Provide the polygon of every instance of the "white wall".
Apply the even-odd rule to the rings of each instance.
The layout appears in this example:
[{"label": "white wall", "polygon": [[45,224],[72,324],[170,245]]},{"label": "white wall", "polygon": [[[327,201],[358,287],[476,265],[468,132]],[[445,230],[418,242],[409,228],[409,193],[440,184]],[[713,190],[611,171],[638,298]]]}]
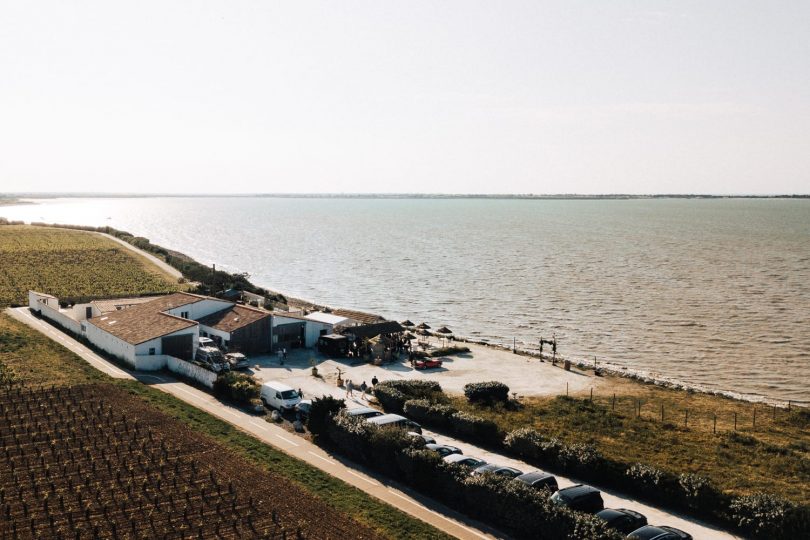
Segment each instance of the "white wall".
[{"label": "white wall", "polygon": [[167,359],[171,357],[164,355],[136,355],[135,357],[134,368],[139,371],[157,371],[167,367]]},{"label": "white wall", "polygon": [[331,324],[313,321],[306,321],[305,328],[305,347],[310,348],[315,347],[321,334],[321,330],[325,330],[327,335],[328,334],[332,333],[333,327]]},{"label": "white wall", "polygon": [[59,310],[59,304],[58,299],[41,295],[33,291],[29,291],[29,308],[30,308],[40,313],[42,317],[46,318],[54,322],[66,330],[80,336],[82,331],[80,322],[69,316],[69,311],[63,312]]},{"label": "white wall", "polygon": [[213,388],[213,384],[217,377],[216,374],[197,365],[171,356],[167,356],[167,366],[169,370],[197,381],[209,388]]},{"label": "white wall", "polygon": [[92,311],[90,316],[93,317],[100,315],[100,310],[88,302],[84,304],[77,304],[72,307],[72,316],[75,320],[82,321],[86,320],[88,318],[86,315],[86,308],[90,307]]},{"label": "white wall", "polygon": [[126,361],[130,366],[135,367],[135,346],[124,341],[96,326],[90,321],[86,321],[86,338],[97,347],[109,353]]},{"label": "white wall", "polygon": [[166,312],[179,317],[183,311],[189,313],[188,319],[197,320],[201,318],[234,305],[234,303],[222,300],[204,299],[197,302],[168,310]]}]

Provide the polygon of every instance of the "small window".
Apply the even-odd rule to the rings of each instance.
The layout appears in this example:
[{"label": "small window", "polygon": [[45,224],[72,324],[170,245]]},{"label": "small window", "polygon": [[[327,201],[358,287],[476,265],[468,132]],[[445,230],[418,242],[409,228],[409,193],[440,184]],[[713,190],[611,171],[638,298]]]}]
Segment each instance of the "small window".
[{"label": "small window", "polygon": [[189,312],[187,311],[182,311],[181,314],[181,318],[188,319],[189,317]]},{"label": "small window", "polygon": [[149,355],[155,355],[156,351],[157,350],[153,347],[152,347],[150,348],[149,349]]}]

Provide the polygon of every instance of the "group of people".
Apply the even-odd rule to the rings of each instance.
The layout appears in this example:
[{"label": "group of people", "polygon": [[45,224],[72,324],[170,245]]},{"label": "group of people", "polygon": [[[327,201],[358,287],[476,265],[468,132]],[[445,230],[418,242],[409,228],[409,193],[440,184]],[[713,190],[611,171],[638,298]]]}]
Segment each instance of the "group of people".
[{"label": "group of people", "polygon": [[[361,393],[360,399],[367,400],[367,392],[370,388],[364,380],[359,386],[355,386],[351,380],[347,380],[345,383],[346,393],[346,398],[350,398],[354,397],[354,392],[355,388],[359,389]],[[372,386],[376,386],[379,381],[375,375],[372,379]]]}]

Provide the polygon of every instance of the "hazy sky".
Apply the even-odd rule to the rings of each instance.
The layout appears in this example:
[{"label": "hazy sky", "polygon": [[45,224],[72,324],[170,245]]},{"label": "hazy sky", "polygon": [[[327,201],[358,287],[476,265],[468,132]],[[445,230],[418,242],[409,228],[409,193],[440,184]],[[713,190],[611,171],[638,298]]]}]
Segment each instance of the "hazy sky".
[{"label": "hazy sky", "polygon": [[810,193],[810,1],[591,1],[389,2],[155,1],[0,1],[0,191],[234,192],[677,193]]}]

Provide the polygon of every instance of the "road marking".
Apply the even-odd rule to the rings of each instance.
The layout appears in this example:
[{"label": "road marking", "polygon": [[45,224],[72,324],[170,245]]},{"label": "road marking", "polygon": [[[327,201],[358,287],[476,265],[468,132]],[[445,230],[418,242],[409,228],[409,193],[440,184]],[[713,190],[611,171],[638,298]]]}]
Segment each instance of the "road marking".
[{"label": "road marking", "polygon": [[467,527],[452,519],[428,508],[417,501],[405,496],[390,488],[388,488],[388,492],[418,507],[447,521],[452,524],[469,532],[481,538],[489,540],[490,537],[483,535],[472,529]]},{"label": "road marking", "polygon": [[252,420],[250,420],[249,423],[264,430],[268,429],[266,425],[263,425]]},{"label": "road marking", "polygon": [[381,485],[380,484],[369,479],[355,472],[348,468],[347,472],[348,472],[354,476],[363,480],[373,485],[377,486]]},{"label": "road marking", "polygon": [[273,434],[277,437],[285,441],[293,446],[298,446],[298,443],[297,443],[278,434]]},{"label": "road marking", "polygon": [[330,464],[335,465],[338,463],[323,457],[314,452],[310,451],[308,451],[308,453]]}]

